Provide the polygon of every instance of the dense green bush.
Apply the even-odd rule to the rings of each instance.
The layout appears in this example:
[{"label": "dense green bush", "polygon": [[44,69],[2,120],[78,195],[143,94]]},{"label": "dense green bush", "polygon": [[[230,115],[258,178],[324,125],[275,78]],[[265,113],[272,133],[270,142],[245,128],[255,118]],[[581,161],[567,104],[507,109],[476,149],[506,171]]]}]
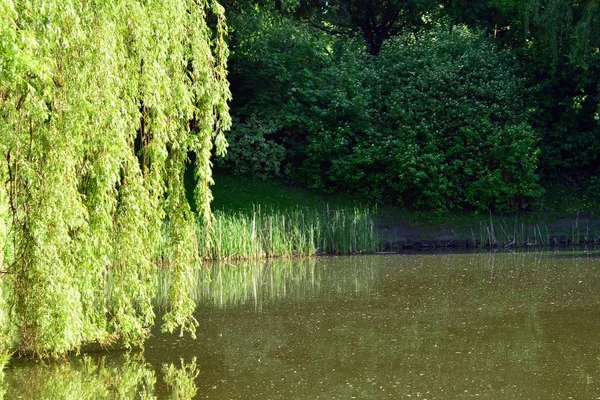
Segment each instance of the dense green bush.
[{"label": "dense green bush", "polygon": [[[322,89],[324,85],[321,73],[331,62],[328,38],[295,21],[281,18],[265,9],[254,8],[231,16],[231,23],[234,27],[232,45],[234,49],[230,62],[230,81],[234,94],[232,107],[235,111],[235,121],[228,136],[229,153],[220,165],[228,167],[237,174],[262,178],[273,177],[283,170],[292,171],[304,161],[307,136],[315,129],[311,126],[316,122],[310,109],[326,101],[321,98],[326,94]],[[281,157],[280,146],[285,146],[285,158]]]},{"label": "dense green bush", "polygon": [[[234,59],[234,98],[239,94],[233,109],[242,122],[234,131],[249,138],[264,134],[265,143],[270,141],[286,147],[285,159],[281,160],[270,151],[265,154],[264,170],[273,172],[273,166],[279,164],[291,180],[313,187],[354,192],[371,199],[427,209],[469,208],[486,209],[505,209],[525,206],[540,193],[535,171],[537,162],[536,137],[528,122],[528,114],[522,98],[524,88],[515,71],[513,60],[479,35],[464,29],[434,32],[418,37],[400,37],[386,41],[379,56],[368,56],[360,40],[334,38],[279,21],[257,13],[251,29],[256,33],[242,35]],[[255,153],[236,148],[235,142],[230,151],[255,157]],[[256,175],[256,168],[250,168],[249,173]]]},{"label": "dense green bush", "polygon": [[504,209],[513,206],[524,206],[539,193],[535,172],[536,165],[535,134],[529,126],[521,95],[523,88],[512,67],[512,61],[482,38],[466,30],[455,30],[453,34],[438,32],[430,34],[411,43],[404,38],[388,41],[380,56],[370,59],[347,61],[337,65],[330,78],[338,81],[329,89],[331,102],[324,114],[325,127],[311,135],[304,167],[317,177],[313,182],[328,187],[350,189],[374,198],[416,207],[440,209],[469,206],[481,209],[491,208]]}]

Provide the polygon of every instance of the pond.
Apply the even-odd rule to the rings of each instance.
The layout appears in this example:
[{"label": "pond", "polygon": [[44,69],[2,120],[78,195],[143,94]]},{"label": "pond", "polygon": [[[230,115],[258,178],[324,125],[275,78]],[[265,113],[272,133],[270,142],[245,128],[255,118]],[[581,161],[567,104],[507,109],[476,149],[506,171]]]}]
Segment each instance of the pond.
[{"label": "pond", "polygon": [[[501,399],[600,399],[600,251],[579,251],[453,254],[419,254],[354,257],[327,257],[304,260],[213,266],[198,271],[196,319],[200,322],[196,340],[154,331],[143,352],[93,351],[72,359],[68,364],[15,359],[5,368],[0,398],[178,398],[259,399],[459,399],[466,398]],[[168,284],[168,274],[158,276],[159,292]],[[165,306],[160,297],[156,300],[159,312]]]}]

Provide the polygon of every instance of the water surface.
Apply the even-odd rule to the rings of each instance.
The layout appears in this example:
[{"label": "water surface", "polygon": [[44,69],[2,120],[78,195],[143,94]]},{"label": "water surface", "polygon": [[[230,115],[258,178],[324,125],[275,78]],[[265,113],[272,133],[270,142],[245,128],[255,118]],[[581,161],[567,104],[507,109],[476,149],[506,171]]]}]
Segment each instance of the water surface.
[{"label": "water surface", "polygon": [[[482,398],[487,399],[600,399],[600,253],[596,251],[525,253],[405,255],[326,258],[286,262],[213,266],[198,272],[196,317],[200,323],[197,339],[162,334],[156,328],[143,353],[92,353],[67,365],[13,359],[6,370],[0,394],[7,398],[129,398],[133,396],[166,398],[182,394],[196,398],[239,399],[376,399],[389,398],[442,399]],[[168,275],[159,276],[160,288],[168,284]],[[165,308],[159,296],[157,309]]]}]

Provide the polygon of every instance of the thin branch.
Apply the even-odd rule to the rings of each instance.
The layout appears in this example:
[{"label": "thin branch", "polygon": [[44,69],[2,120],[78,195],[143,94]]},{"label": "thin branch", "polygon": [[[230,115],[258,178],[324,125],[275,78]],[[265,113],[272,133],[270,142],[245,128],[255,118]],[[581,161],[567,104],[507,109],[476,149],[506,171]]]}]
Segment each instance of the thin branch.
[{"label": "thin branch", "polygon": [[309,24],[318,29],[329,34],[336,35],[347,35],[357,32],[356,28],[347,27],[344,29],[337,29],[325,26],[321,23],[317,23],[311,19],[308,19]]}]

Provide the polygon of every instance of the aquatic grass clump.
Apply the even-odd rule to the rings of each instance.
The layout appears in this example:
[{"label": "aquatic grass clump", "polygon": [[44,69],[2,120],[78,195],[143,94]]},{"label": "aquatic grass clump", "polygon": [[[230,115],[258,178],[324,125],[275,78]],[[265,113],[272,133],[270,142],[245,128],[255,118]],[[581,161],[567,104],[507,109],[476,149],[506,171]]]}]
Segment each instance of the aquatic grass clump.
[{"label": "aquatic grass clump", "polygon": [[335,254],[372,253],[378,251],[380,247],[378,236],[370,210],[357,208],[350,210],[314,210],[297,208],[292,210],[284,211],[273,209],[266,211],[260,207],[255,207],[251,213],[238,212],[230,213],[219,211],[214,213],[212,225],[209,231],[199,227],[198,236],[201,242],[200,249],[202,258],[214,260],[233,259],[249,259],[316,255],[320,253]]},{"label": "aquatic grass clump", "polygon": [[590,226],[590,221],[585,218],[585,226],[581,221],[578,214],[575,219],[571,222],[571,226],[562,232],[552,228],[547,225],[533,224],[527,224],[522,220],[517,217],[511,220],[504,218],[494,218],[490,216],[489,220],[481,221],[477,233],[471,229],[472,238],[470,243],[475,247],[543,247],[563,245],[574,246],[585,244],[600,244],[600,231],[598,226]]}]

